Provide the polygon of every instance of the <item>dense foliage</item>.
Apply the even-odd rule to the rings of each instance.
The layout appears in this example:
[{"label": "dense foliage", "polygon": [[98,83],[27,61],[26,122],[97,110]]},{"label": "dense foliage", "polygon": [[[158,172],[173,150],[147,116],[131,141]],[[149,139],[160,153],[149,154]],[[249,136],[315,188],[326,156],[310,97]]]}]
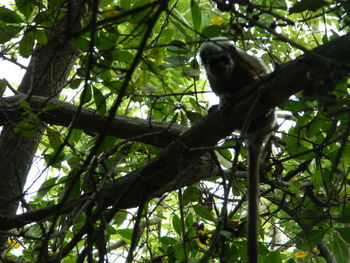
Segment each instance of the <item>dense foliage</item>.
[{"label": "dense foliage", "polygon": [[[0,215],[1,234],[7,239],[0,261],[11,262],[131,262],[245,262],[246,254],[246,151],[242,138],[235,132],[213,144],[208,142],[203,130],[193,147],[185,143],[172,144],[194,125],[202,122],[213,97],[196,57],[200,42],[211,37],[224,36],[234,40],[237,46],[261,58],[276,77],[286,63],[303,54],[320,58],[319,63],[306,63],[307,71],[288,76],[279,90],[293,96],[278,106],[278,128],[273,135],[261,163],[261,189],[259,232],[261,262],[332,262],[349,263],[350,221],[349,186],[350,182],[350,112],[349,83],[350,61],[339,63],[312,50],[349,33],[350,5],[348,1],[295,0],[213,1],[195,0],[73,0],[17,0],[0,8],[0,58],[28,70],[21,83],[9,83],[6,78],[0,80],[1,102],[1,124],[5,125],[0,139],[1,165],[7,160],[16,168],[2,167],[0,183]],[[297,75],[310,81],[293,95],[288,93],[286,88]],[[28,144],[33,145],[33,153],[16,159],[17,152],[27,152]],[[181,154],[172,155],[172,145],[182,145]],[[169,166],[176,175],[164,182],[168,172],[164,166]],[[344,60],[350,56],[350,46],[344,46]],[[146,180],[143,176],[146,170],[153,176]],[[21,65],[29,57],[30,65]],[[189,181],[193,172],[198,177]],[[219,126],[211,126],[214,134]],[[325,66],[321,75],[317,69]],[[27,179],[28,168],[33,166]]]}]

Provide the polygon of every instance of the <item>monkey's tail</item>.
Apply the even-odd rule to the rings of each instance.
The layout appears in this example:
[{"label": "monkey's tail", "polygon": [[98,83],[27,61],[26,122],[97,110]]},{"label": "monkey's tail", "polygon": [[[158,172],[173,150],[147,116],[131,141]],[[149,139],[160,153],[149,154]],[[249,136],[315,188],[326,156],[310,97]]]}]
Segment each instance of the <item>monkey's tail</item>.
[{"label": "monkey's tail", "polygon": [[263,146],[252,143],[253,144],[248,144],[248,178],[247,182],[248,186],[248,219],[247,228],[248,226],[247,235],[247,253],[248,263],[258,263],[258,257],[259,253],[258,246],[258,229],[259,207],[259,165],[261,152]]}]

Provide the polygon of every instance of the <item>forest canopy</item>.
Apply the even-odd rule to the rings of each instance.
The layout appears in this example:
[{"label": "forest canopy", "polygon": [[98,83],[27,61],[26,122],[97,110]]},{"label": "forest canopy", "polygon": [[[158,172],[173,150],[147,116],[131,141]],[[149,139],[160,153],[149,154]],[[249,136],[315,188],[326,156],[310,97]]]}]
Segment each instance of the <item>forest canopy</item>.
[{"label": "forest canopy", "polygon": [[[311,262],[349,263],[350,227],[349,185],[350,181],[350,80],[350,5],[349,1],[293,0],[210,0],[16,0],[0,6],[0,74],[9,63],[26,73],[16,82],[5,76],[0,80],[0,240],[0,262],[151,262],[155,263],[196,262],[246,262],[247,248],[246,226],[247,218],[247,152],[243,137],[236,131],[248,119],[276,106],[278,124],[267,145],[260,164],[259,239],[259,263],[286,263]],[[238,48],[261,59],[271,72],[239,90],[241,98],[228,115],[207,111],[215,99],[198,58],[198,49],[202,42],[215,37],[225,37],[233,41]]]}]

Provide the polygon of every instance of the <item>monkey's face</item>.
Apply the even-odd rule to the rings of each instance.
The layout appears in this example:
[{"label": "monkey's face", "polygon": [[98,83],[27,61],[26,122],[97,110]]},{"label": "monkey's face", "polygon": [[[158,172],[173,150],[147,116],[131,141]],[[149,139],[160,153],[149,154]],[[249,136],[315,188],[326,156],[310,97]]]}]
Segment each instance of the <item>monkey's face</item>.
[{"label": "monkey's face", "polygon": [[211,77],[219,77],[227,75],[232,73],[234,69],[235,65],[233,57],[234,51],[234,47],[232,42],[227,39],[223,38],[217,38],[203,43],[200,48],[199,55],[202,63],[205,68],[207,75]]}]

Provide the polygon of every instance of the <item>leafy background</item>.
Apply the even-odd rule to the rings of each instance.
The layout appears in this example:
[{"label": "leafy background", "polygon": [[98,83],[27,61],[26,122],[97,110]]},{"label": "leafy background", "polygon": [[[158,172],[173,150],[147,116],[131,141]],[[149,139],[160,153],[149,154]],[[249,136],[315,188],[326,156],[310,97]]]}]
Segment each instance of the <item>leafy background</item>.
[{"label": "leafy background", "polygon": [[[10,116],[15,110],[21,113],[14,119],[2,118],[3,131],[0,141],[9,143],[1,148],[1,163],[7,172],[0,183],[3,197],[1,211],[4,262],[158,262],[219,262],[245,262],[246,248],[245,224],[246,220],[246,151],[239,135],[235,133],[221,140],[218,146],[192,150],[203,150],[218,171],[174,191],[160,191],[156,197],[131,206],[123,207],[118,203],[143,194],[133,190],[133,183],[127,184],[120,197],[107,202],[104,189],[152,163],[170,142],[205,116],[212,96],[196,56],[200,43],[208,38],[222,36],[233,39],[238,47],[260,57],[275,74],[283,65],[314,48],[348,33],[350,21],[350,5],[347,1],[293,0],[230,1],[174,0],[169,1],[131,0],[72,1],[58,0],[43,1],[31,0],[19,0],[0,8],[0,57],[25,69],[26,74],[21,83],[9,83],[5,77],[0,82],[2,98],[1,110]],[[348,201],[349,185],[349,80],[345,77],[349,71],[349,63],[320,76],[312,70],[320,65],[309,65],[308,77],[313,82],[309,90],[297,93],[279,107],[278,115],[281,128],[274,134],[262,163],[262,175],[259,229],[261,262],[349,262],[350,209]],[[34,145],[34,138],[39,144],[32,149],[34,155],[16,159],[15,151],[26,153],[28,149],[23,142]],[[141,119],[148,123],[158,121],[163,129],[142,131]],[[31,176],[24,187],[29,167],[38,161],[40,171]],[[5,103],[9,97],[16,98],[28,94],[9,109]],[[108,126],[114,118],[121,118],[114,135]],[[4,159],[28,168],[10,170]],[[48,98],[34,105],[32,100],[36,95]],[[68,104],[48,103],[49,99],[55,98]],[[30,58],[30,65],[20,65],[24,58]],[[78,120],[86,113],[93,119]],[[6,134],[16,137],[16,141],[7,139]],[[181,175],[181,163],[175,165]],[[149,132],[153,140],[145,141]],[[16,181],[17,172],[23,179]],[[21,214],[25,215],[25,222],[21,221]],[[131,125],[124,127],[127,119]]]}]

